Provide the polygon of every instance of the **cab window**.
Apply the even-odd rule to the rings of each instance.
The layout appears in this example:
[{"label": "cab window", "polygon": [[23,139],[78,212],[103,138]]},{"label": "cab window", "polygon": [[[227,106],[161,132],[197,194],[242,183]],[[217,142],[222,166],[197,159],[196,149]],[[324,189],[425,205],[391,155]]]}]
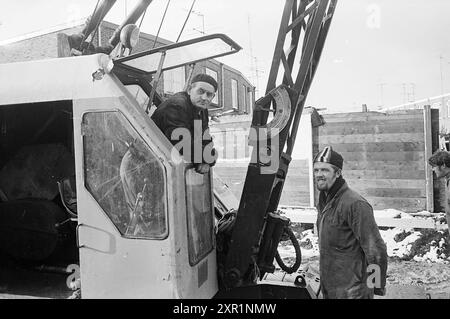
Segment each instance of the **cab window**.
[{"label": "cab window", "polygon": [[186,184],[188,233],[189,257],[189,262],[191,266],[195,265],[207,255],[214,248],[214,222],[212,196],[210,178],[210,174],[202,174],[196,173],[194,169],[188,169],[186,172]]},{"label": "cab window", "polygon": [[91,112],[83,115],[84,178],[86,188],[94,198],[119,231],[122,236],[131,238],[162,239],[167,236],[167,216],[166,175],[164,167],[158,158],[143,140],[134,128],[119,111],[112,112]]}]

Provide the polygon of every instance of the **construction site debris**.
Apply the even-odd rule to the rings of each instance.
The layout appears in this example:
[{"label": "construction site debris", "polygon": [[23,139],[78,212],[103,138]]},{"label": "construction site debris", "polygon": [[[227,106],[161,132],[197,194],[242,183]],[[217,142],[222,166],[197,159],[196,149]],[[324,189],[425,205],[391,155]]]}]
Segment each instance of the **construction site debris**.
[{"label": "construction site debris", "polygon": [[[448,230],[442,230],[426,229],[420,230],[396,228],[380,229],[380,233],[386,244],[388,256],[396,259],[408,261],[412,260],[417,261],[424,261],[432,263],[442,263],[446,264],[450,262],[450,250]],[[318,238],[314,233],[312,229],[304,230],[300,223],[294,223],[293,226],[294,231],[299,241],[303,260],[310,258],[319,256]],[[289,241],[281,243],[278,249],[281,257],[289,262],[290,259],[295,258],[295,251]]]}]

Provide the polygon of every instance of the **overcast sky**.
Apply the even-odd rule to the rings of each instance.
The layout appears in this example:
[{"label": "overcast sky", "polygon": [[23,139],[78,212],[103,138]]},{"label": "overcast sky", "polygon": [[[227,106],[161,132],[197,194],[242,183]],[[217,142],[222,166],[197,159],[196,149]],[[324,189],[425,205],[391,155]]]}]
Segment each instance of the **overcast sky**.
[{"label": "overcast sky", "polygon": [[[319,66],[306,103],[333,112],[359,111],[364,103],[373,111],[380,106],[394,106],[413,99],[417,100],[450,92],[450,42],[447,34],[450,30],[450,0],[339,0]],[[240,53],[220,60],[239,70],[257,86],[260,92],[264,92],[284,4],[284,0],[196,0],[194,10],[180,40],[213,33],[225,33],[244,48]],[[97,0],[18,0],[14,1],[0,0],[0,41],[21,35],[82,19],[91,14],[96,4]],[[160,36],[172,41],[176,40],[193,0],[171,0]],[[168,0],[154,0],[149,7],[141,28],[144,33],[156,34]],[[115,7],[106,15],[106,20],[120,24],[125,16],[135,5],[135,0],[117,0]]]}]

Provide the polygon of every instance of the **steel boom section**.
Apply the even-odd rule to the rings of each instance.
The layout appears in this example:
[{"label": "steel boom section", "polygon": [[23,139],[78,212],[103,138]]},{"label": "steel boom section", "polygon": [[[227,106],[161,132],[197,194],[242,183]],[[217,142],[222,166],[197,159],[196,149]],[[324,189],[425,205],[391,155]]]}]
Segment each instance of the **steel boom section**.
[{"label": "steel boom section", "polygon": [[[275,119],[280,115],[276,112],[290,112],[288,121],[282,121],[286,126],[278,128],[279,132],[266,131],[262,136],[258,134],[253,146],[252,159],[248,169],[226,260],[224,282],[227,288],[251,284],[252,280],[249,269],[256,264],[261,278],[264,273],[273,271],[273,260],[280,233],[267,234],[267,222],[269,216],[276,212],[288,169],[305,99],[314,76],[333,15],[337,0],[306,0],[302,1],[286,0],[266,89],[266,96],[256,101],[252,123],[252,129],[258,133],[264,132],[271,125],[267,123],[269,112],[274,112]],[[271,163],[264,163],[261,159],[261,154],[268,150],[271,156]],[[288,108],[279,96],[286,96],[286,91],[290,99]],[[295,60],[300,62],[297,75],[293,74]],[[290,33],[290,46],[285,54],[284,49]],[[279,79],[281,64],[284,69],[282,83]],[[269,247],[270,251],[264,251],[260,247]],[[267,169],[275,163],[275,170]],[[300,51],[300,59],[296,57]],[[303,41],[300,41],[303,33]],[[302,43],[301,49],[298,43]]]}]

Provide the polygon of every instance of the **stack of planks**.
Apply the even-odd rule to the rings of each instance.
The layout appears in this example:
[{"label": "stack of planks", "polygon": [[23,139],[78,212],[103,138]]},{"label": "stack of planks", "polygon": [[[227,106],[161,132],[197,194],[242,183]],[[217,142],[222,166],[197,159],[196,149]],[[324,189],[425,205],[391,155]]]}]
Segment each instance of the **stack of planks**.
[{"label": "stack of planks", "polygon": [[367,199],[375,209],[395,208],[407,212],[414,212],[424,210],[433,210],[433,176],[427,161],[428,157],[438,148],[439,120],[438,110],[432,110],[428,107],[423,110],[404,110],[391,113],[365,112],[333,114],[323,115],[326,124],[313,129],[313,153],[315,154],[329,144],[344,157],[343,175],[350,187],[357,191]]}]

